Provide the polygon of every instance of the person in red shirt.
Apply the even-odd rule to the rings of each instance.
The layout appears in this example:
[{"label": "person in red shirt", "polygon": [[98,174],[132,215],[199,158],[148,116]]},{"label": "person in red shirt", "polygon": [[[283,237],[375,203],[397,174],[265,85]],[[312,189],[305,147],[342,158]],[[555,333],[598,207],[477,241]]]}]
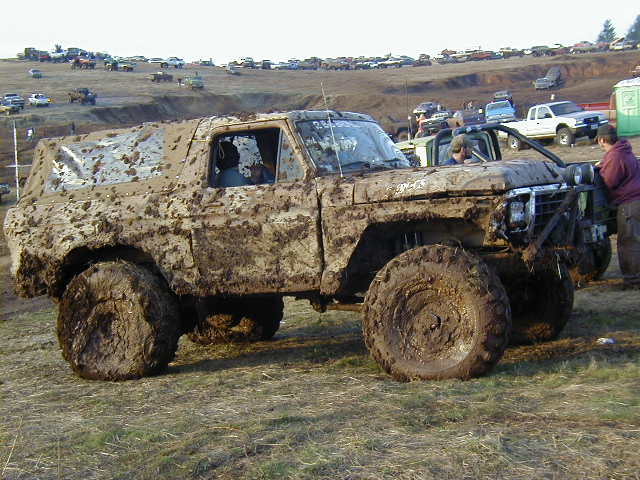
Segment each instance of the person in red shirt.
[{"label": "person in red shirt", "polygon": [[630,143],[625,139],[618,138],[615,128],[607,124],[598,128],[597,135],[597,142],[605,152],[604,158],[599,164],[601,176],[609,191],[611,201],[617,208],[617,236],[618,258],[625,286],[635,288],[640,288],[640,162],[633,152]]}]

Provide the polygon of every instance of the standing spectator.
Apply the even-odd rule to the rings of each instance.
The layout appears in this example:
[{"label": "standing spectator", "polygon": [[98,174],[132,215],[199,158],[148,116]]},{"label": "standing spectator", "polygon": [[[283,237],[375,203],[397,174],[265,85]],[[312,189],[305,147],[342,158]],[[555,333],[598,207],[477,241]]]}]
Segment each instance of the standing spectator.
[{"label": "standing spectator", "polygon": [[626,139],[619,139],[615,128],[608,124],[599,127],[597,133],[597,142],[605,152],[604,158],[600,163],[600,173],[609,191],[612,203],[617,207],[617,237],[618,257],[625,287],[630,288],[640,288],[640,163],[632,151],[632,147]]}]

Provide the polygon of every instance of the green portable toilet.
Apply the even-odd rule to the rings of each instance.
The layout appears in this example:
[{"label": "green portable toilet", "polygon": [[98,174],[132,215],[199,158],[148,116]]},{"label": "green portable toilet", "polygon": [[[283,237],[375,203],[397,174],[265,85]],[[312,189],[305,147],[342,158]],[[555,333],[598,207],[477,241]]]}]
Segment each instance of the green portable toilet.
[{"label": "green portable toilet", "polygon": [[640,77],[620,81],[613,87],[614,91],[616,106],[616,126],[618,136],[624,137],[640,135]]}]

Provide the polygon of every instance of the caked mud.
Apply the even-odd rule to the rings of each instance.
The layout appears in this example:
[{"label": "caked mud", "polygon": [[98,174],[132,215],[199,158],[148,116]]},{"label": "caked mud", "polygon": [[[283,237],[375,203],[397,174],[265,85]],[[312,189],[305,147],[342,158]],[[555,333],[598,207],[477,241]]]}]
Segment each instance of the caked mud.
[{"label": "caked mud", "polygon": [[[564,220],[543,231],[545,221],[558,221],[562,212],[530,210],[529,225],[514,224],[509,204],[517,200],[522,210],[526,196],[537,194],[567,207],[580,187],[561,186],[563,168],[551,162],[525,159],[448,167],[414,168],[370,116],[354,113],[298,111],[268,114],[245,113],[224,117],[210,117],[175,123],[152,123],[124,129],[40,141],[23,198],[8,214],[4,224],[18,293],[28,296],[47,294],[61,303],[57,329],[64,356],[78,374],[87,378],[126,379],[157,373],[171,360],[179,336],[185,332],[197,343],[264,340],[274,336],[282,317],[282,296],[306,298],[320,311],[340,305],[364,307],[365,339],[376,360],[394,377],[402,380],[477,376],[488,372],[500,358],[509,340],[512,306],[500,278],[508,273],[492,266],[496,256],[520,260],[534,239],[536,248],[527,256],[529,272],[538,270],[540,260],[573,248],[572,227]],[[558,290],[566,308],[549,314],[564,316],[572,301],[567,290]],[[536,298],[546,296],[548,283],[533,293]]]}]

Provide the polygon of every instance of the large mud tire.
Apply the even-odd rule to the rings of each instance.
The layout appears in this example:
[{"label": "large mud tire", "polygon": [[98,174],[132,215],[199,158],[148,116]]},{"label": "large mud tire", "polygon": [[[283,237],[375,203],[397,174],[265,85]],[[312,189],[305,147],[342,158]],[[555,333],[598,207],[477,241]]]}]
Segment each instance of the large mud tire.
[{"label": "large mud tire", "polygon": [[571,266],[569,270],[572,280],[577,288],[584,286],[588,283],[601,278],[608,268],[612,257],[612,249],[610,239],[608,238],[596,243],[588,248],[587,252],[580,258],[576,264]]},{"label": "large mud tire", "polygon": [[529,275],[524,274],[511,276],[504,280],[510,300],[512,312],[512,322],[511,345],[523,345],[543,342],[556,339],[567,324],[573,308],[574,294],[574,286],[568,269],[564,264],[560,264],[538,267]]},{"label": "large mud tire", "polygon": [[177,301],[161,277],[137,265],[125,262],[103,262],[94,265],[72,279],[64,293],[59,306],[57,333],[63,356],[77,374],[83,378],[105,380],[128,380],[160,373],[174,357],[180,333],[179,316]]},{"label": "large mud tire", "polygon": [[367,292],[363,310],[363,332],[366,345],[377,363],[394,378],[402,381],[453,378],[467,379],[485,374],[500,360],[508,343],[511,319],[508,298],[500,280],[490,267],[478,257],[458,248],[442,246],[428,246],[409,250],[390,261],[377,274]]},{"label": "large mud tire", "polygon": [[189,339],[195,343],[206,345],[213,344],[236,343],[243,343],[270,340],[279,328],[283,315],[284,305],[281,297],[272,298],[216,302],[208,308],[207,312],[201,313],[194,329],[187,334]]}]

